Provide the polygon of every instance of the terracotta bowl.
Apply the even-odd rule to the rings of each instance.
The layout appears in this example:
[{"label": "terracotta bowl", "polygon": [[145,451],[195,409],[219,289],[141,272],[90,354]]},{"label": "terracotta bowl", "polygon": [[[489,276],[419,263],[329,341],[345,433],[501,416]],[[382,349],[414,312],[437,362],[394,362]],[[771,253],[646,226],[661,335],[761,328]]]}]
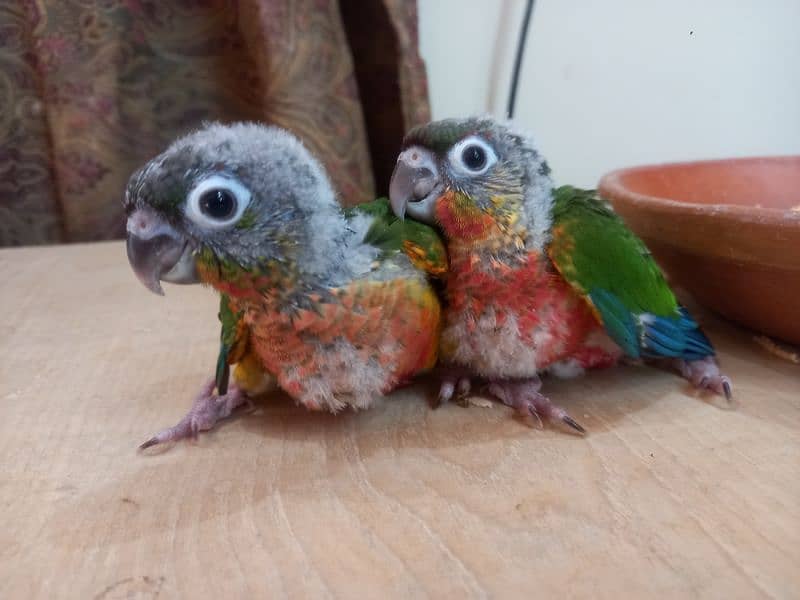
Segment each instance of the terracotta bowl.
[{"label": "terracotta bowl", "polygon": [[647,244],[674,284],[685,288],[702,304],[729,318],[753,329],[792,343],[800,344],[800,156],[738,159],[639,167],[615,171],[603,177],[599,185],[600,194],[611,202],[615,209]]}]

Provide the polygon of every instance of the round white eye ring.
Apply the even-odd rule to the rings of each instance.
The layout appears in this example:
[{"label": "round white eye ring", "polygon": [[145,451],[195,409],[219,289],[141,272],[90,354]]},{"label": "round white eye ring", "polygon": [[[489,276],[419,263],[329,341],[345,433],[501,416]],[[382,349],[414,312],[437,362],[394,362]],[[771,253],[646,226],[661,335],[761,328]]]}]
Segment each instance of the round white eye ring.
[{"label": "round white eye ring", "polygon": [[[473,135],[463,139],[454,145],[448,153],[448,160],[454,171],[460,174],[470,176],[475,176],[485,174],[498,160],[497,156],[491,145],[482,138],[476,135]],[[480,166],[467,164],[464,159],[464,151],[475,146],[477,150],[484,158]]]},{"label": "round white eye ring", "polygon": [[[199,226],[214,229],[227,227],[235,223],[240,219],[251,200],[251,192],[236,179],[220,175],[211,175],[198,183],[189,193],[185,210],[185,215]],[[204,212],[201,207],[201,200],[206,193],[214,190],[223,190],[232,195],[235,200],[236,204],[230,215],[221,219],[212,217]]]}]

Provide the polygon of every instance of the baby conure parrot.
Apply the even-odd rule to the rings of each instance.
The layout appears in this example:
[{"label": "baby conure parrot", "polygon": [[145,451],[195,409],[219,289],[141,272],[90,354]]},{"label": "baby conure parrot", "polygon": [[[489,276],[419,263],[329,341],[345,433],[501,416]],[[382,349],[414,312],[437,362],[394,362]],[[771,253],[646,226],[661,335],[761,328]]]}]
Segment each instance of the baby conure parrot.
[{"label": "baby conure parrot", "polygon": [[511,126],[487,117],[433,122],[411,130],[404,139],[390,185],[390,201],[395,214],[438,227],[444,237],[450,261],[445,286],[444,321],[440,349],[442,363],[449,366],[440,389],[441,402],[470,389],[470,374],[488,380],[488,393],[524,414],[560,422],[584,433],[579,424],[540,392],[540,373],[549,371],[566,377],[589,368],[611,366],[624,356],[634,359],[665,359],[695,386],[731,397],[730,380],[719,371],[712,345],[687,310],[679,304],[646,246],[594,192],[567,186],[555,188],[548,166],[531,139]]},{"label": "baby conure parrot", "polygon": [[[395,218],[386,199],[342,210],[323,167],[295,137],[283,129],[252,124],[210,125],[177,141],[131,176],[126,192],[128,258],[135,273],[148,289],[163,294],[159,281],[208,284],[220,293],[221,346],[215,374],[202,388],[190,411],[179,423],[148,440],[143,447],[186,437],[208,429],[251,396],[275,384],[308,409],[337,411],[345,407],[366,408],[383,394],[436,363],[441,311],[438,298],[427,278],[447,271],[446,252],[436,232],[425,225]],[[229,366],[235,364],[232,383],[228,386]]]}]

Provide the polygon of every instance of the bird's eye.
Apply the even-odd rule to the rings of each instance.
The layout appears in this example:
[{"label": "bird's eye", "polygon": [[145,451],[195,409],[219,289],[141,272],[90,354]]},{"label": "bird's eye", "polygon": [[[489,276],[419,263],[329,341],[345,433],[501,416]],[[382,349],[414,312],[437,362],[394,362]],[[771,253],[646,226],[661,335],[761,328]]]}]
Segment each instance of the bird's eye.
[{"label": "bird's eye", "polygon": [[212,175],[196,185],[189,194],[185,212],[188,217],[198,225],[208,228],[217,228],[229,226],[239,220],[250,201],[251,196],[250,191],[237,180],[226,176],[218,175]]},{"label": "bird's eye", "polygon": [[486,165],[486,154],[483,148],[477,145],[470,145],[463,150],[462,155],[462,162],[470,171],[479,171]]},{"label": "bird's eye", "polygon": [[236,198],[231,191],[223,188],[217,188],[206,191],[199,197],[199,208],[202,213],[212,219],[219,221],[224,221],[228,219],[235,213],[237,204]]},{"label": "bird's eye", "polygon": [[497,156],[491,145],[479,136],[475,135],[466,138],[454,145],[448,154],[449,161],[454,171],[461,175],[474,176],[484,174],[497,162]]}]

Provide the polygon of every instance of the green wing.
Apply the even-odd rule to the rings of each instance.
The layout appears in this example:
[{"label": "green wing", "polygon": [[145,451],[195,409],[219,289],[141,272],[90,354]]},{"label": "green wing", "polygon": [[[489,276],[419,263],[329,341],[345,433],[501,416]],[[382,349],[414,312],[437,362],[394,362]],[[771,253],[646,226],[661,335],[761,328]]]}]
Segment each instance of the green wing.
[{"label": "green wing", "polygon": [[393,214],[387,198],[380,198],[371,202],[362,204],[346,209],[345,213],[349,218],[359,214],[374,216],[374,221],[366,235],[364,241],[382,250],[385,255],[403,251],[415,266],[436,277],[442,276],[448,270],[448,261],[445,246],[436,231],[427,225],[410,219],[400,220]]},{"label": "green wing", "polygon": [[548,250],[550,258],[563,277],[591,303],[609,334],[629,356],[679,357],[691,360],[713,354],[713,349],[697,324],[684,308],[680,306],[647,247],[593,191],[581,190],[568,185],[554,190],[552,239]]},{"label": "green wing", "polygon": [[221,323],[221,343],[215,373],[217,392],[221,396],[227,393],[230,371],[230,365],[238,361],[246,343],[246,328],[241,326],[242,311],[234,312],[231,306],[229,297],[221,293],[220,300],[220,307],[218,316]]}]

